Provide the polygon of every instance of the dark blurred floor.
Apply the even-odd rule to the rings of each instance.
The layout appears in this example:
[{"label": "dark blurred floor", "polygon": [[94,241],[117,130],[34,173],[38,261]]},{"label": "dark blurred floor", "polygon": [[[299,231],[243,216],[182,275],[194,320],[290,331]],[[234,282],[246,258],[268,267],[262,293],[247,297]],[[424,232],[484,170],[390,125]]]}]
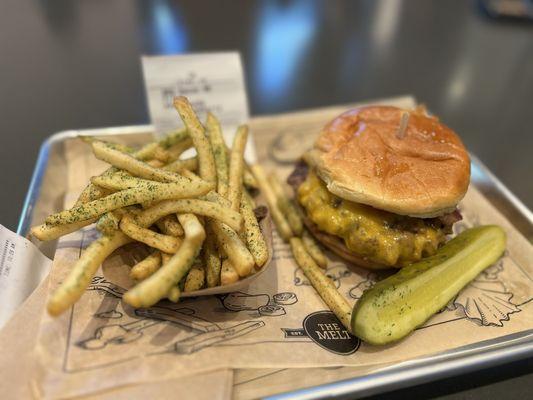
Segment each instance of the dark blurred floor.
[{"label": "dark blurred floor", "polygon": [[0,130],[2,141],[0,148],[1,194],[0,201],[0,223],[15,229],[40,144],[49,135],[64,129],[140,124],[148,122],[139,57],[143,54],[165,54],[239,49],[243,56],[252,115],[265,114],[411,93],[460,133],[470,150],[477,155],[531,208],[533,204],[533,156],[533,24],[493,20],[480,13],[476,2],[460,0],[436,1],[421,0],[341,1],[137,1],[4,0],[0,5]]}]

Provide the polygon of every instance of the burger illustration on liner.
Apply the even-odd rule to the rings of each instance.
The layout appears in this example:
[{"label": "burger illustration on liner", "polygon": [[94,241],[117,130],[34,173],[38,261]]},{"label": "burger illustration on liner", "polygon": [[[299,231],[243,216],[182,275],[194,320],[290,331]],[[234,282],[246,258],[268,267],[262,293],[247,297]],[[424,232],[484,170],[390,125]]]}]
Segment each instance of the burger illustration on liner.
[{"label": "burger illustration on liner", "polygon": [[388,106],[369,106],[346,111],[326,125],[315,142],[314,147],[303,155],[302,160],[287,180],[294,189],[296,199],[304,214],[306,226],[321,243],[343,258],[357,265],[372,269],[399,268],[433,254],[445,240],[455,222],[462,218],[456,206],[466,193],[470,178],[470,160],[464,145],[454,131],[426,112],[422,107],[411,110]]}]

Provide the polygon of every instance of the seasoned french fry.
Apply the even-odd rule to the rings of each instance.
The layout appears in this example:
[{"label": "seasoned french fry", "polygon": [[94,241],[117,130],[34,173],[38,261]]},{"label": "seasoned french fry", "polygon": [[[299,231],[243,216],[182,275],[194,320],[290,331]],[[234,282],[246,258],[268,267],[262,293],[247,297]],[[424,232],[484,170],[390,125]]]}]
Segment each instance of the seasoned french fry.
[{"label": "seasoned french fry", "polygon": [[[146,186],[161,183],[154,181],[140,178],[132,176],[128,173],[123,171],[118,171],[110,174],[92,177],[91,180],[94,184],[105,188],[112,192],[132,188],[142,188]],[[212,184],[208,183],[189,170],[183,170],[179,180],[174,183],[186,183],[190,182],[199,183],[212,188]]]},{"label": "seasoned french fry", "polygon": [[176,286],[181,279],[185,276],[191,267],[200,250],[205,237],[205,232],[202,226],[196,217],[192,214],[180,214],[178,219],[185,232],[185,238],[182,244],[174,256],[157,271],[148,278],[144,280],[124,294],[123,298],[125,302],[134,307],[150,307],[168,294],[172,287]]},{"label": "seasoned french fry", "polygon": [[188,132],[186,128],[181,128],[171,132],[169,132],[164,136],[157,142],[159,146],[165,150],[182,141],[190,138]]},{"label": "seasoned french fry", "polygon": [[46,218],[45,222],[51,225],[66,224],[86,220],[97,217],[106,212],[134,204],[138,204],[148,202],[160,201],[168,199],[177,199],[191,197],[196,197],[205,194],[212,188],[211,184],[203,182],[189,182],[162,183],[145,181],[138,187],[127,189],[117,192],[100,199],[76,207],[53,214]]},{"label": "seasoned french fry", "polygon": [[178,303],[181,295],[181,291],[179,287],[180,286],[173,286],[169,291],[167,295],[168,300],[169,300],[174,303]]},{"label": "seasoned french fry", "polygon": [[229,177],[228,164],[229,166],[226,148],[219,121],[213,114],[209,113],[207,115],[206,126],[213,153],[216,170],[217,182],[217,191],[221,196],[226,196],[228,189],[228,181]]},{"label": "seasoned french fry", "polygon": [[212,230],[211,224],[206,224],[206,234],[207,234],[203,249],[203,260],[206,267],[206,275],[207,287],[214,287],[220,284],[220,280],[221,260],[216,247],[216,243],[213,231]]},{"label": "seasoned french fry", "polygon": [[162,253],[161,252],[162,264],[163,265],[169,262],[173,255],[174,254]]},{"label": "seasoned french fry", "polygon": [[103,236],[96,240],[85,250],[77,261],[72,267],[68,275],[58,288],[52,294],[48,302],[47,307],[49,314],[56,316],[60,314],[76,302],[81,296],[91,281],[92,277],[106,257],[110,255],[116,249],[130,242],[132,240],[120,231],[116,231],[114,234]]},{"label": "seasoned french fry", "polygon": [[292,230],[297,236],[301,236],[303,229],[303,222],[298,210],[292,201],[288,197],[284,189],[275,174],[270,174],[268,177],[268,181],[277,199],[277,204],[279,209],[285,216]]},{"label": "seasoned french fry", "polygon": [[165,150],[159,146],[158,145],[154,152],[152,161],[153,160],[157,160],[163,163],[163,165],[168,163],[170,158],[172,157],[169,151]]},{"label": "seasoned french fry", "polygon": [[75,207],[82,204],[99,199],[106,196],[111,193],[103,188],[90,183],[91,184],[87,185],[78,198],[74,206]]},{"label": "seasoned french fry", "polygon": [[222,263],[220,275],[220,284],[223,286],[231,284],[236,282],[239,280],[239,276],[237,272],[231,263],[228,259],[225,259]]},{"label": "seasoned french fry", "polygon": [[120,228],[119,227],[121,218],[121,214],[111,211],[102,215],[98,220],[96,224],[96,228],[103,234],[110,234]]},{"label": "seasoned french fry", "polygon": [[231,204],[229,200],[221,195],[213,191],[209,191],[205,196],[202,197],[209,201],[217,203],[226,208],[230,208]]},{"label": "seasoned french fry", "polygon": [[172,162],[163,167],[163,169],[168,171],[180,173],[182,170],[186,170],[195,171],[198,169],[198,159],[197,156],[186,159],[179,159]]},{"label": "seasoned french fry", "polygon": [[294,235],[291,228],[288,223],[283,214],[278,207],[277,202],[277,198],[269,184],[265,173],[263,169],[260,165],[257,164],[250,167],[268,204],[269,208],[270,214],[277,228],[278,232],[283,239],[287,241]]},{"label": "seasoned french fry", "polygon": [[330,309],[339,319],[344,326],[351,332],[351,328],[350,323],[352,308],[342,295],[337,290],[332,280],[324,274],[323,270],[317,265],[313,259],[307,252],[301,238],[294,237],[290,239],[291,248],[296,261],[304,273],[307,278],[320,296]]},{"label": "seasoned french fry", "polygon": [[155,224],[161,233],[171,236],[180,236],[178,235],[173,235],[169,233],[167,229],[163,220],[171,215],[168,215],[156,221]]},{"label": "seasoned french fry", "polygon": [[165,163],[157,159],[152,159],[145,162],[145,163],[150,166],[156,168],[160,168],[165,165]]},{"label": "seasoned french fry", "polygon": [[234,211],[238,211],[240,207],[242,194],[243,184],[244,153],[248,135],[248,128],[245,124],[238,128],[234,138],[233,145],[230,156],[228,193],[227,197],[231,203],[231,207]]},{"label": "seasoned french fry", "polygon": [[134,149],[129,146],[119,143],[102,140],[97,139],[93,136],[90,136],[80,135],[77,137],[86,143],[91,144],[96,141],[99,141],[104,143],[108,146],[119,151],[127,153],[134,153],[135,151]]},{"label": "seasoned french fry", "polygon": [[[243,178],[243,182],[246,188],[251,189],[257,189],[260,187],[259,186],[256,179],[253,174],[250,167],[246,161],[245,161],[244,165]],[[230,156],[231,150],[227,145],[226,147],[226,152],[228,159]]]},{"label": "seasoned french fry", "polygon": [[139,281],[143,280],[152,275],[155,271],[159,269],[162,263],[161,253],[159,251],[155,251],[146,257],[146,258],[134,265],[130,271],[130,277],[135,280]]},{"label": "seasoned french fry", "polygon": [[112,173],[91,177],[91,182],[96,185],[100,186],[108,190],[113,192],[126,189],[143,187],[150,184],[156,183],[156,181],[139,178],[135,177],[124,171],[119,170]]},{"label": "seasoned french fry", "polygon": [[302,241],[308,253],[321,268],[326,269],[327,267],[327,259],[325,255],[320,248],[318,244],[312,236],[308,231],[304,229],[302,236]]},{"label": "seasoned french fry", "polygon": [[195,263],[187,275],[184,288],[184,292],[192,292],[200,289],[204,286],[205,280],[205,271],[204,267],[200,264]]},{"label": "seasoned french fry", "polygon": [[174,236],[183,236],[184,232],[183,229],[177,220],[175,215],[168,215],[155,222],[158,227],[164,234]]},{"label": "seasoned french fry", "polygon": [[183,176],[191,180],[192,181],[202,181],[202,179],[197,175],[193,172],[189,170],[182,170],[181,173]]},{"label": "seasoned french fry", "polygon": [[147,144],[140,149],[136,152],[132,154],[136,159],[144,161],[147,160],[154,158],[157,153],[161,150],[163,150],[163,149],[158,142],[152,142]]},{"label": "seasoned french fry", "polygon": [[231,263],[240,276],[243,277],[249,276],[255,263],[253,256],[240,239],[237,233],[228,226],[220,222],[213,219],[212,228],[215,234],[219,246],[227,255]]},{"label": "seasoned french fry", "polygon": [[[100,187],[109,192],[114,192],[125,189],[135,187],[140,185],[140,182],[144,182],[146,183],[151,181],[146,180],[142,180],[142,181],[138,178],[132,176],[128,173],[120,170],[116,170],[113,166],[112,169],[116,171],[91,177],[90,179],[92,187]],[[111,171],[111,168],[108,170]],[[84,203],[80,203],[79,205]]]},{"label": "seasoned french fry", "polygon": [[107,146],[103,142],[95,141],[92,145],[93,152],[96,158],[109,163],[114,166],[129,172],[134,175],[142,178],[162,182],[185,182],[186,180],[178,174],[158,168],[153,167],[129,154],[118,151]]},{"label": "seasoned french fry", "polygon": [[144,243],[165,253],[175,253],[180,247],[182,240],[176,237],[160,234],[149,229],[139,226],[131,215],[125,215],[120,222],[120,229],[128,236],[137,241]]},{"label": "seasoned french fry", "polygon": [[140,214],[143,210],[134,204],[133,206],[128,206],[114,210],[113,213],[119,217],[122,218],[124,215],[129,214],[136,216]]},{"label": "seasoned french fry", "polygon": [[152,158],[154,158],[159,149],[165,150],[182,141],[187,139],[189,137],[186,129],[182,129],[170,133],[157,142],[153,142],[148,144],[144,146],[139,150],[133,154],[136,159],[142,160],[146,160]]},{"label": "seasoned french fry", "polygon": [[243,218],[238,212],[228,209],[217,203],[209,201],[197,199],[187,199],[183,200],[172,200],[162,201],[155,205],[143,211],[137,218],[140,224],[149,226],[154,223],[160,218],[166,215],[178,213],[193,213],[197,215],[201,215],[218,220],[229,226],[232,230],[241,231],[243,224]]},{"label": "seasoned french fry", "polygon": [[96,220],[95,218],[87,220],[76,222],[70,224],[56,225],[42,224],[31,228],[30,233],[32,235],[41,241],[50,241],[78,230],[95,222]]},{"label": "seasoned french fry", "polygon": [[181,155],[184,152],[192,147],[193,145],[192,139],[188,136],[186,139],[173,145],[166,150],[169,156],[168,161],[174,161],[178,159]]},{"label": "seasoned french fry", "polygon": [[[217,242],[219,246],[219,250],[226,253],[233,265],[241,277],[248,276],[251,272],[255,262],[252,255],[241,240],[237,233],[227,225],[217,220],[211,219],[210,218],[209,223],[216,237]],[[208,199],[216,202],[221,205],[228,206],[230,201],[213,192],[209,192],[206,196]]]},{"label": "seasoned french fry", "polygon": [[259,189],[259,185],[258,185],[257,181],[251,171],[251,168],[245,162],[245,168],[243,174],[243,182],[246,188],[251,189]]},{"label": "seasoned french fry", "polygon": [[189,102],[184,96],[174,98],[174,106],[180,115],[188,131],[198,154],[199,164],[199,173],[201,178],[209,182],[216,183],[216,174],[213,153],[209,142],[207,138],[203,127],[191,106]]},{"label": "seasoned french fry", "polygon": [[255,261],[255,264],[259,267],[263,266],[269,257],[268,248],[263,235],[260,229],[257,219],[253,210],[253,206],[249,195],[245,190],[242,195],[240,211],[244,219],[244,232],[247,246],[251,253]]}]

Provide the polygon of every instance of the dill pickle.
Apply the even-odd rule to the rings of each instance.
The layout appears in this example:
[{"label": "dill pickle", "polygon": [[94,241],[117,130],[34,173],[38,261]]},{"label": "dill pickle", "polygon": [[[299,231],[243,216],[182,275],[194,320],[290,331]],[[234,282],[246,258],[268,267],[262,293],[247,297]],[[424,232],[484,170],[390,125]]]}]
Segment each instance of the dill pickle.
[{"label": "dill pickle", "polygon": [[436,254],[403,268],[395,274],[384,280],[379,282],[370,289],[365,291],[353,310],[351,324],[354,334],[369,344],[382,345],[402,339],[416,328],[424,323],[434,314],[440,310],[483,270],[498,260],[504,251],[506,244],[506,235],[502,228],[492,225],[467,229],[439,249]]}]

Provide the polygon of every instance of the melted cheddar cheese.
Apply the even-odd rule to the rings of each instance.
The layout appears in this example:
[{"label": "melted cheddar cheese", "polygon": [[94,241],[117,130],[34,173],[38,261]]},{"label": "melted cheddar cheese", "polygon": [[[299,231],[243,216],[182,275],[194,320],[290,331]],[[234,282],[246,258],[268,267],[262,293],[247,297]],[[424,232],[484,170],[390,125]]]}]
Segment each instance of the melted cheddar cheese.
[{"label": "melted cheddar cheese", "polygon": [[305,209],[309,218],[324,232],[337,236],[343,239],[347,248],[357,254],[377,263],[389,266],[402,266],[419,260],[435,253],[440,243],[444,241],[445,235],[442,229],[432,226],[431,220],[427,220],[394,214],[365,205],[344,200],[332,194],[328,191],[324,182],[314,173],[310,171],[306,179],[298,189],[298,198],[300,203]]}]

